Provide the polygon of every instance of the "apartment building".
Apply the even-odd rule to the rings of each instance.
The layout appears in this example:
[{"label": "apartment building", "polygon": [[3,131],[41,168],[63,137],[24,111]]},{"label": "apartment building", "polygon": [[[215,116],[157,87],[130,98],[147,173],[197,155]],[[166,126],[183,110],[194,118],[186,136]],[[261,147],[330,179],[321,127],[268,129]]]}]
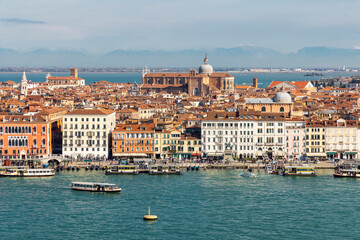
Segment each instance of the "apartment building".
[{"label": "apartment building", "polygon": [[285,149],[286,155],[289,160],[305,160],[306,156],[306,136],[305,121],[291,120],[287,120],[285,123]]},{"label": "apartment building", "polygon": [[155,130],[154,141],[155,139],[155,157],[163,159],[176,156],[177,148],[181,140],[181,133],[178,129],[168,128],[170,129]]},{"label": "apartment building", "polygon": [[112,134],[112,156],[117,159],[121,159],[138,158],[144,157],[149,158],[153,158],[154,152],[154,131],[155,123],[146,123],[142,124],[138,123],[139,124],[123,124],[117,125],[115,129]]},{"label": "apartment building", "polygon": [[333,121],[326,121],[326,129],[325,133],[326,147],[326,154],[327,158],[354,159],[358,158],[359,146],[358,147],[359,141],[358,137],[359,133],[357,121],[351,120],[338,119]]},{"label": "apartment building", "polygon": [[325,140],[325,122],[321,121],[310,121],[306,122],[306,157],[308,157],[311,159],[326,159],[326,155],[325,148],[326,147]]},{"label": "apartment building", "polygon": [[202,141],[203,145],[202,152],[204,156],[212,157],[219,156],[224,156],[224,150],[232,150],[233,157],[238,158],[267,158],[284,157],[284,152],[285,122],[283,118],[270,116],[268,114],[245,112],[215,112],[209,114],[202,122]]},{"label": "apartment building", "polygon": [[111,151],[111,133],[115,128],[115,112],[113,111],[101,108],[85,108],[81,109],[75,109],[63,115],[63,155],[75,158],[109,158]]},{"label": "apartment building", "polygon": [[5,115],[0,120],[0,159],[5,160],[35,160],[47,156],[50,152],[50,123],[40,116],[9,115]]}]

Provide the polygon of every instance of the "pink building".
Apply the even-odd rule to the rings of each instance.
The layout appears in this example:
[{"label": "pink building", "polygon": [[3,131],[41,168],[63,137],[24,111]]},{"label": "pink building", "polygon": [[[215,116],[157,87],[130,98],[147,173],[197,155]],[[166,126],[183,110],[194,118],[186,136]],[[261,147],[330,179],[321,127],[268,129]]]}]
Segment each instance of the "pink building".
[{"label": "pink building", "polygon": [[305,143],[306,145],[305,128],[305,122],[303,121],[295,120],[297,121],[291,120],[290,120],[286,122],[285,129],[285,153],[287,157],[287,159],[291,161],[292,159],[293,161],[300,160],[305,160],[306,154],[306,150]]}]

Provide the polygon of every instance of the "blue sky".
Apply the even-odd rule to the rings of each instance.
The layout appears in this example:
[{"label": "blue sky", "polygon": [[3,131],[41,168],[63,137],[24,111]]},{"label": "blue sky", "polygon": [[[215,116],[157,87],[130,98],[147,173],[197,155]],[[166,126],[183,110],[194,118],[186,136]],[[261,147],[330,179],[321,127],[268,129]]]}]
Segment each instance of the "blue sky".
[{"label": "blue sky", "polygon": [[187,49],[207,49],[219,47],[230,47],[248,45],[272,48],[284,53],[292,52],[306,46],[327,46],[345,48],[354,48],[360,45],[360,1],[350,0],[343,1],[327,0],[197,0],[77,0],[64,0],[60,1],[50,0],[14,0],[10,1],[0,0],[0,48],[11,48],[19,50],[24,50],[38,48],[50,48],[83,49],[92,52],[105,52],[118,49],[176,50]]}]

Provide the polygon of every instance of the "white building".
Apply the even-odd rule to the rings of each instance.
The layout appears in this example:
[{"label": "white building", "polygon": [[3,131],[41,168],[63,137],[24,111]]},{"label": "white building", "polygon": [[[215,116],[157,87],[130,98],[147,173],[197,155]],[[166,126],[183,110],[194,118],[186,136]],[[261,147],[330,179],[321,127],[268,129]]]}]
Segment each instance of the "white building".
[{"label": "white building", "polygon": [[254,141],[253,137],[254,131],[254,122],[249,119],[240,119],[235,112],[216,112],[214,113],[209,113],[207,117],[202,122],[202,154],[207,157],[222,156],[224,155],[224,151],[227,145],[232,149],[234,157],[245,158],[254,156]]},{"label": "white building", "polygon": [[326,124],[325,136],[326,142],[326,149],[325,147],[327,158],[331,159],[336,157],[342,159],[354,159],[358,158],[359,146],[359,137],[358,123],[355,121],[347,121],[343,119],[339,119],[335,121],[327,121]]},{"label": "white building", "polygon": [[234,157],[243,158],[280,158],[284,156],[285,121],[283,119],[267,116],[268,114],[259,113],[256,115],[251,115],[250,113],[234,112],[215,112],[210,114],[202,122],[202,154],[209,157],[214,156],[223,156],[226,146],[231,147],[232,151]]},{"label": "white building", "polygon": [[268,117],[264,119],[257,120],[255,124],[254,139],[256,144],[255,151],[255,157],[261,159],[277,159],[285,157],[285,119],[281,118],[273,117]]},{"label": "white building", "polygon": [[82,109],[78,109],[71,111],[63,116],[63,155],[75,158],[79,157],[88,158],[93,158],[97,157],[104,158],[109,158],[109,154],[111,151],[111,133],[115,127],[115,112],[101,108],[86,108]]}]

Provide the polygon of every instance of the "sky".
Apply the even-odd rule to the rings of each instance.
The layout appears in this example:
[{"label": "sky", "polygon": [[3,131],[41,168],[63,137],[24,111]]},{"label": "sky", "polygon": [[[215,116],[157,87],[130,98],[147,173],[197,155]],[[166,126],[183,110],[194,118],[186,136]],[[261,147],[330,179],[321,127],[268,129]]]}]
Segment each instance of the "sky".
[{"label": "sky", "polygon": [[61,49],[72,49],[100,53],[108,52],[116,49],[159,50],[208,49],[222,47],[227,48],[246,45],[270,48],[285,53],[295,52],[303,47],[316,46],[323,46],[343,48],[360,48],[360,0],[348,0],[344,1],[334,0],[125,0],[30,0],[0,0],[0,48],[11,48],[17,50],[29,50],[38,48]]}]

